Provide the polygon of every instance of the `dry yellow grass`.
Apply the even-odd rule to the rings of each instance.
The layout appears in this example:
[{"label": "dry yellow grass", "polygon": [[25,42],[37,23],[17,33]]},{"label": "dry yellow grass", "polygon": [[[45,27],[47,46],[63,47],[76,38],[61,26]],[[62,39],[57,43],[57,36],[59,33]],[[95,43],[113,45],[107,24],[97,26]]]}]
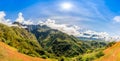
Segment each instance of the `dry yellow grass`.
[{"label": "dry yellow grass", "polygon": [[28,56],[24,54],[17,52],[17,50],[16,49],[9,46],[2,42],[0,42],[0,61],[50,61],[50,59],[45,59],[34,57]]},{"label": "dry yellow grass", "polygon": [[105,50],[104,51],[105,56],[104,54],[104,56],[94,61],[120,61],[120,42],[117,42],[116,44],[111,47],[110,47]]}]

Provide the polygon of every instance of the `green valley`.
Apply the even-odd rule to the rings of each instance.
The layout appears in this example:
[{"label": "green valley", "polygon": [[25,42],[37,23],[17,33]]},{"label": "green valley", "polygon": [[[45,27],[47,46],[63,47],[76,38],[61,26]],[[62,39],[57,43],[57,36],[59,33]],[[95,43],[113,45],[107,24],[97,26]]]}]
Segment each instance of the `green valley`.
[{"label": "green valley", "polygon": [[70,61],[68,60],[72,61],[76,60],[77,61],[86,61],[86,60],[90,61],[100,57],[104,55],[102,52],[103,51],[105,47],[108,43],[104,42],[90,41],[83,41],[71,35],[68,35],[60,31],[53,29],[50,28],[45,25],[41,26],[42,25],[27,25],[27,28],[16,27],[12,26],[14,27],[9,27],[5,25],[1,24],[0,25],[0,40],[5,43],[17,49],[18,52],[31,56],[36,57],[40,57],[46,59],[51,58],[56,59],[60,61],[64,60],[65,61]]}]

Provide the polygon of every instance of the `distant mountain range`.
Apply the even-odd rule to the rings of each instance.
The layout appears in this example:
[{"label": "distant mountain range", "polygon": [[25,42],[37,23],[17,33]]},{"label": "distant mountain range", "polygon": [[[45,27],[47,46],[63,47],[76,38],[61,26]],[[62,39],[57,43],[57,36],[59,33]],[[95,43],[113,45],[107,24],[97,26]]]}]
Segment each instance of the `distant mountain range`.
[{"label": "distant mountain range", "polygon": [[44,23],[41,23],[33,26],[31,25],[25,25],[24,23],[24,25],[17,22],[12,23],[15,24],[16,24],[22,27],[23,28],[28,28],[26,27],[30,28],[27,30],[32,30],[39,27],[38,25],[42,25],[40,26],[45,25],[48,27],[52,29],[55,29],[60,31],[69,35],[72,35],[80,39],[80,40],[89,41],[116,41],[120,40],[120,37],[118,36],[110,36],[108,33],[104,32],[97,32],[89,30],[79,31],[77,31],[78,27],[76,26],[70,27],[66,27],[66,25],[57,25],[53,22],[55,21],[49,20]]},{"label": "distant mountain range", "polygon": [[118,36],[110,36],[108,33],[104,32],[97,32],[89,30],[82,32],[79,33],[81,34],[78,38],[81,40],[90,41],[94,40],[99,41],[119,41],[120,39],[120,37]]}]

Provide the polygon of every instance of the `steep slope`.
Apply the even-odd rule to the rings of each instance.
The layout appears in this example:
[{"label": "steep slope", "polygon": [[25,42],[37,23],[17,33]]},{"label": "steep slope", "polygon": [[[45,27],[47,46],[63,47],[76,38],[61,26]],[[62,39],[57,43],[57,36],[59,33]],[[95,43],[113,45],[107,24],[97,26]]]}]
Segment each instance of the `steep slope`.
[{"label": "steep slope", "polygon": [[82,45],[81,47],[82,42],[77,43],[77,41],[80,41],[78,39],[73,36],[70,36],[57,30],[53,29],[50,28],[44,25],[45,26],[42,26],[38,25],[35,29],[35,26],[32,27],[34,28],[32,28],[28,26],[29,30],[34,34],[35,34],[35,35],[37,38],[43,49],[48,52],[52,54],[54,54],[54,55],[59,57],[60,56],[67,56],[68,57],[77,55],[81,54],[85,52],[86,48],[83,49]]},{"label": "steep slope", "polygon": [[71,35],[66,34],[60,31],[53,29],[50,28],[45,25],[41,26],[42,25],[27,25],[26,29],[18,27],[9,27],[5,25],[1,24],[0,25],[0,41],[1,41],[17,49],[17,51],[25,54],[30,56],[46,58],[54,58],[59,60],[63,60],[67,58],[70,58],[85,54],[85,53],[89,53],[94,52],[94,50],[98,48],[98,49],[104,46],[105,44],[100,42],[100,43],[94,41],[86,42],[84,40],[84,42],[75,37]]},{"label": "steep slope", "polygon": [[42,49],[37,40],[35,36],[26,30],[18,27],[9,27],[5,25],[1,24],[0,25],[0,41],[1,41],[13,47],[17,48],[18,51],[25,54],[32,56],[35,56],[40,57],[42,50]]},{"label": "steep slope", "polygon": [[31,57],[24,54],[22,54],[18,52],[17,51],[15,48],[9,46],[2,42],[0,42],[0,61],[50,61],[48,60],[40,58],[32,57]]},{"label": "steep slope", "polygon": [[99,59],[95,60],[98,61],[119,61],[120,59],[120,42],[117,42],[117,43],[110,47],[105,50],[104,49],[104,53],[105,55]]},{"label": "steep slope", "polygon": [[[84,41],[84,42],[75,37],[71,35],[66,34],[60,31],[53,29],[50,28],[45,25],[29,25],[27,29],[28,30],[33,33],[36,37],[42,48],[46,51],[51,54],[53,54],[53,56],[58,57],[64,56],[67,57],[73,57],[79,55],[81,55],[87,52],[88,51],[92,51],[96,49],[97,48],[101,48],[107,45],[105,44],[107,43],[102,42],[92,41],[87,42],[89,41]],[[50,57],[49,55],[48,57]]]}]

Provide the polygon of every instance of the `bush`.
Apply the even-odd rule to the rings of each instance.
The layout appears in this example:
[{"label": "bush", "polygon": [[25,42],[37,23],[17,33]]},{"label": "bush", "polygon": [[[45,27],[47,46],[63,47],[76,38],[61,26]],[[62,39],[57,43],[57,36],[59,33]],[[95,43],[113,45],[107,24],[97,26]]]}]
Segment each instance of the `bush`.
[{"label": "bush", "polygon": [[41,59],[42,58],[46,59],[49,58],[45,55],[42,55]]},{"label": "bush", "polygon": [[96,56],[97,58],[101,58],[99,57],[104,56],[104,53],[101,51],[97,53]]},{"label": "bush", "polygon": [[112,41],[114,42],[110,42],[107,46],[107,48],[112,46],[117,42]]}]

